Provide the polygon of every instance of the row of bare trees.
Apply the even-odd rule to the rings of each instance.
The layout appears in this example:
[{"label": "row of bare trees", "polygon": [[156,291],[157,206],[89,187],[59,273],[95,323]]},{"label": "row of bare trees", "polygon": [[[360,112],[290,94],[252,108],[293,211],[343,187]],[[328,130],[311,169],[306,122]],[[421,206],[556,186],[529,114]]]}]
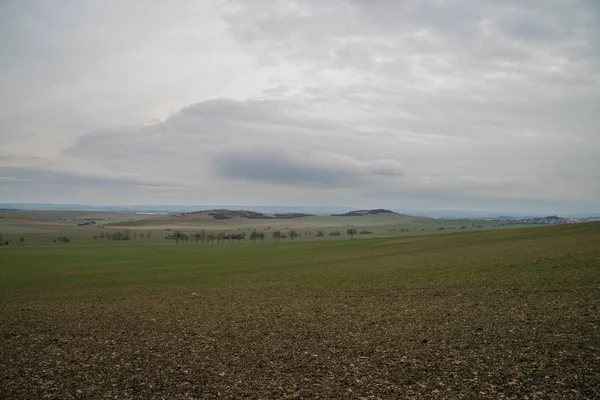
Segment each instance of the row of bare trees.
[{"label": "row of bare trees", "polygon": [[224,243],[225,241],[232,242],[244,240],[246,237],[246,233],[232,233],[216,232],[218,233],[211,232],[207,232],[204,230],[188,234],[181,231],[176,231],[166,236],[166,239],[175,240],[176,244],[183,243],[214,243],[215,241],[218,243]]},{"label": "row of bare trees", "polygon": [[[96,239],[104,240],[105,238],[109,240],[135,240],[138,235],[135,233],[131,234],[127,229],[122,231],[108,232],[106,233],[102,231],[97,235],[94,235],[93,238]],[[139,236],[142,241],[145,237],[150,238],[152,237],[152,232],[140,233]]]},{"label": "row of bare trees", "polygon": [[[176,244],[183,243],[214,243],[215,241],[218,243],[222,243],[226,241],[233,243],[246,239],[246,232],[239,233],[209,232],[202,230],[201,231],[193,232],[189,234],[181,231],[175,231],[164,238],[174,240]],[[277,230],[271,232],[271,236],[274,242],[277,243],[282,239],[290,238],[292,241],[300,235],[296,230],[290,229],[287,233]],[[252,243],[256,243],[259,239],[261,243],[265,240],[266,236],[265,232],[259,232],[253,229],[249,236]],[[352,239],[357,232],[356,228],[349,228],[346,232]],[[318,236],[324,236],[320,230]],[[340,236],[339,232],[334,232],[336,236]]]},{"label": "row of bare trees", "polygon": [[[254,228],[249,235],[244,232],[236,233],[214,232],[203,230],[188,233],[178,230],[174,231],[166,236],[165,239],[170,240],[174,240],[176,244],[183,243],[223,243],[226,241],[229,243],[239,242],[249,237],[252,243],[256,243],[257,241],[264,242],[267,236],[265,232],[259,232]],[[121,240],[134,240],[138,237],[143,240],[145,237],[149,238],[152,236],[152,232],[142,233],[132,233],[128,230],[121,230],[112,232],[101,232],[97,235],[94,235],[94,239],[123,241]],[[293,229],[285,231],[276,230],[269,233],[276,244],[282,239],[290,238],[292,242],[302,234]],[[346,233],[352,238],[358,231],[354,228],[349,228]],[[339,231],[329,232],[329,236],[341,236]],[[320,237],[324,236],[323,232],[319,231],[316,236]]]}]

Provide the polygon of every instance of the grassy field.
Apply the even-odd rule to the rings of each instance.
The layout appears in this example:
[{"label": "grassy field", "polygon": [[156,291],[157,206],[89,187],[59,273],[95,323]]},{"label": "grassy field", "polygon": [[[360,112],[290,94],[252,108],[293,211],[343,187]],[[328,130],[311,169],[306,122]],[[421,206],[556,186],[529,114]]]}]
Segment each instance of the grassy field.
[{"label": "grassy field", "polygon": [[[244,232],[248,235],[253,229],[266,234],[266,241],[272,241],[271,234],[276,230],[286,233],[293,228],[300,234],[294,241],[307,241],[348,240],[347,229],[354,227],[359,232],[367,231],[371,233],[365,235],[357,234],[354,239],[381,237],[400,237],[491,230],[522,228],[527,225],[513,225],[492,221],[458,220],[448,220],[417,217],[399,214],[386,214],[350,217],[316,216],[292,219],[254,219],[236,218],[228,220],[215,220],[211,216],[191,214],[179,216],[167,215],[152,216],[126,213],[52,211],[30,211],[0,210],[0,234],[6,240],[12,240],[11,245],[20,245],[20,237],[25,239],[24,246],[53,245],[58,236],[67,235],[71,241],[70,245],[107,245],[97,236],[111,232],[128,230],[134,243],[140,245],[172,243],[164,238],[175,230],[179,230],[187,234],[204,230],[215,233],[220,232],[227,234]],[[78,226],[78,223],[94,220],[94,224]],[[329,236],[329,232],[340,232],[340,236]],[[323,231],[324,237],[316,237],[319,231]],[[112,245],[120,244],[112,241]],[[148,238],[149,231],[152,235]]]},{"label": "grassy field", "polygon": [[[106,399],[329,398],[348,399],[447,398],[451,399],[544,398],[600,398],[600,223],[537,228],[485,230],[453,234],[385,237],[356,240],[331,240],[232,245],[164,245],[157,230],[151,242],[97,242],[87,232],[69,244],[45,244],[62,229],[30,234],[24,245],[12,244],[0,249],[0,399]],[[76,237],[87,226],[67,230]]]}]

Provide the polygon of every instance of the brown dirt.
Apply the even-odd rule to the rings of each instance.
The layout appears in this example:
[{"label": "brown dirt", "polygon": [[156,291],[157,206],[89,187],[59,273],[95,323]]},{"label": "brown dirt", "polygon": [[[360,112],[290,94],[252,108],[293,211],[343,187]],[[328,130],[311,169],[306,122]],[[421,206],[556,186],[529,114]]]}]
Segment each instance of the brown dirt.
[{"label": "brown dirt", "polygon": [[548,398],[553,399],[598,398],[600,385],[600,290],[592,287],[569,291],[466,289],[361,290],[269,295],[263,292],[213,291],[209,293],[160,293],[152,294],[119,293],[65,295],[58,298],[7,298],[1,322],[0,373],[0,397],[10,399],[241,399],[398,399],[445,398],[449,399]]}]

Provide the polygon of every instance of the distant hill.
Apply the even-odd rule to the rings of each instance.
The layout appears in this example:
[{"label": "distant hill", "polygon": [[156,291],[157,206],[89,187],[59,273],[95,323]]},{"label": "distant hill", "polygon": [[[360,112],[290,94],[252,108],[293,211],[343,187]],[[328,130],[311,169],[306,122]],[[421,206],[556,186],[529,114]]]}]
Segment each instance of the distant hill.
[{"label": "distant hill", "polygon": [[396,213],[390,210],[384,209],[373,209],[371,210],[361,210],[351,211],[346,213],[340,214],[333,214],[330,216],[347,217],[363,216],[368,215],[389,214],[396,214]]},{"label": "distant hill", "polygon": [[199,210],[217,210],[221,209],[236,210],[247,210],[265,214],[278,214],[282,215],[300,213],[310,215],[315,215],[328,216],[333,213],[339,213],[351,211],[354,207],[338,206],[256,206],[249,205],[211,204],[181,205],[99,205],[65,204],[33,203],[0,203],[0,209],[13,210],[45,210],[68,211],[93,211],[116,212],[144,213],[161,214],[166,213],[170,214],[189,213]]},{"label": "distant hill", "polygon": [[299,218],[312,216],[314,215],[303,213],[262,213],[253,211],[245,210],[214,209],[213,210],[209,210],[177,214],[175,217],[193,215],[207,215],[217,220],[223,220],[236,218],[255,219],[286,219]]},{"label": "distant hill", "polygon": [[[369,211],[365,210],[354,211],[355,207],[339,206],[262,206],[221,204],[217,205],[202,204],[190,205],[96,205],[74,204],[26,203],[0,203],[0,210],[38,210],[116,212],[156,214],[169,214],[188,213],[200,210],[216,210],[220,209],[237,210],[247,210],[265,214],[278,214],[283,215],[296,213],[319,216],[343,215],[354,212]],[[431,218],[468,219],[484,219],[504,217],[509,218],[544,217],[549,214],[540,212],[475,211],[455,210],[420,210],[395,208],[388,211],[406,215]],[[580,212],[564,211],[559,214],[565,218],[600,219],[600,212]]]}]

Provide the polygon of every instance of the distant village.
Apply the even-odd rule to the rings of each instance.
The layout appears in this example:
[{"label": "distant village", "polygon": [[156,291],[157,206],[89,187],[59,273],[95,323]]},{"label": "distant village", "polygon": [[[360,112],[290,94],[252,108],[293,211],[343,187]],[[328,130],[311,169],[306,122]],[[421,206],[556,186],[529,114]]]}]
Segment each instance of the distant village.
[{"label": "distant village", "polygon": [[[592,218],[564,218],[553,215],[555,216],[535,217],[525,217],[501,216],[490,218],[469,218],[473,220],[485,221],[498,223],[498,225],[492,225],[495,226],[500,226],[524,224],[547,225],[559,225],[579,223],[586,222],[590,222],[598,219]],[[462,220],[465,218],[441,218],[439,217],[435,219],[456,220]]]},{"label": "distant village", "polygon": [[548,225],[556,225],[575,224],[581,222],[587,222],[581,219],[567,218],[562,218],[555,215],[552,215],[547,217],[520,218],[508,217],[498,217],[492,221],[501,221],[507,224],[525,224]]},{"label": "distant village", "polygon": [[572,224],[575,223],[586,222],[586,220],[584,219],[562,218],[557,216],[547,216],[545,217],[529,217],[525,218],[505,217],[500,217],[493,219],[489,219],[492,221],[502,222],[506,224],[529,224],[552,225]]}]

